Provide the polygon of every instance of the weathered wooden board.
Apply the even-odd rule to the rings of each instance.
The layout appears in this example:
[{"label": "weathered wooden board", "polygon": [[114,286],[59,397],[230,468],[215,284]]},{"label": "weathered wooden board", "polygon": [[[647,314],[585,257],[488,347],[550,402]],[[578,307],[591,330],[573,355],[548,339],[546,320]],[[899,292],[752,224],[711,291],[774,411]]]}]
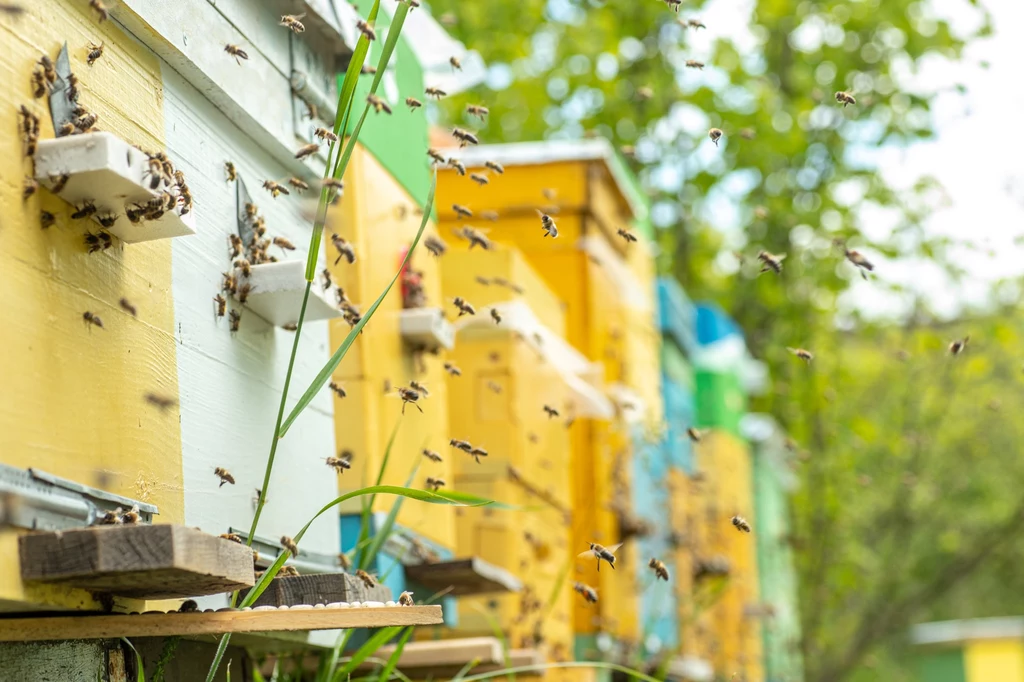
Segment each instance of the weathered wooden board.
[{"label": "weathered wooden board", "polygon": [[221,593],[252,586],[254,582],[252,553],[249,548],[187,527],[170,525],[127,525],[94,527],[60,532],[31,533],[18,538],[22,578],[26,581],[69,584],[76,587],[121,596],[154,599],[172,598]]},{"label": "weathered wooden board", "polygon": [[392,593],[388,587],[381,585],[369,589],[360,579],[346,573],[314,574],[294,576],[286,576],[275,578],[253,605],[258,606],[290,606],[298,604],[325,604],[337,602],[354,602],[373,601],[386,602],[392,600]]},{"label": "weathered wooden board", "polygon": [[431,589],[440,590],[452,587],[451,596],[466,596],[502,592],[518,592],[522,587],[522,582],[508,571],[477,557],[443,562],[405,566],[406,578]]},{"label": "weathered wooden board", "polygon": [[443,620],[440,605],[404,607],[377,606],[354,608],[344,603],[316,608],[308,605],[303,609],[282,607],[268,610],[232,610],[185,613],[174,612],[121,615],[107,615],[12,618],[0,620],[0,642],[47,641],[74,639],[92,639],[181,635],[218,634],[233,632],[261,632],[379,627],[440,624]]}]

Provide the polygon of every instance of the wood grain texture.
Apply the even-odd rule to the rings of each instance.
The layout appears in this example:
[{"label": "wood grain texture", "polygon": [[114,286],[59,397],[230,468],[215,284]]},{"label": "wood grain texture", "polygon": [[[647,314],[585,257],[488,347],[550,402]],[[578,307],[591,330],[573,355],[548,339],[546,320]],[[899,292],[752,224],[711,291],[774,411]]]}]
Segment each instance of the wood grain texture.
[{"label": "wood grain texture", "polygon": [[253,586],[254,578],[251,550],[244,546],[182,526],[161,525],[157,526],[138,525],[134,526],[104,526],[60,532],[32,533],[20,537],[21,576],[26,581],[67,583],[85,589],[123,596],[154,599],[184,597],[225,592]]},{"label": "wood grain texture", "polygon": [[486,594],[498,592],[514,592],[522,589],[522,582],[508,571],[477,557],[450,561],[406,566],[405,571],[407,579],[434,590],[441,590],[451,586],[455,588],[449,593],[455,597],[462,596]]},{"label": "wood grain texture", "polygon": [[363,582],[352,575],[345,573],[317,574],[278,577],[273,580],[270,586],[252,606],[275,606],[303,604],[325,604],[337,602],[354,602],[373,601],[385,602],[393,600],[391,590],[385,586],[379,585],[368,589]]},{"label": "wood grain texture", "polygon": [[0,628],[0,642],[50,641],[59,640],[182,635],[219,634],[230,632],[261,632],[382,627],[393,626],[434,625],[442,623],[441,606],[396,607],[330,608],[301,610],[237,611],[181,613],[174,612],[119,615],[76,616],[5,619]]}]

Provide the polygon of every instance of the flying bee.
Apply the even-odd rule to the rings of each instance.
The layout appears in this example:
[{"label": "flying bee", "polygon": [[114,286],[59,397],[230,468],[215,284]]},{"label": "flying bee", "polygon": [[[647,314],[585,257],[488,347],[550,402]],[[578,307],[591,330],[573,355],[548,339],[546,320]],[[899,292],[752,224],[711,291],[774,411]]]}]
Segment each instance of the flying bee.
[{"label": "flying bee", "polygon": [[105,328],[101,318],[97,314],[87,311],[83,315],[83,319],[86,323],[100,328]]},{"label": "flying bee", "polygon": [[23,201],[29,199],[37,191],[39,186],[37,181],[30,177],[26,176],[23,183],[23,188],[22,195]]},{"label": "flying bee", "polygon": [[489,180],[486,175],[474,173],[469,175],[470,179],[476,183],[480,186],[483,186],[489,184]]},{"label": "flying bee", "polygon": [[102,0],[90,0],[89,5],[96,13],[98,16],[98,22],[101,23],[109,18],[109,13]]},{"label": "flying bee", "polygon": [[586,602],[592,604],[598,602],[598,595],[596,589],[578,581],[573,583],[573,590],[583,596]]},{"label": "flying bee", "polygon": [[345,450],[340,453],[338,457],[329,457],[325,458],[325,461],[328,466],[335,469],[339,473],[344,473],[345,470],[351,469],[352,452],[348,450]]},{"label": "flying bee", "polygon": [[376,113],[380,113],[383,112],[389,115],[393,113],[391,108],[384,99],[375,94],[371,93],[367,95],[367,102],[372,106]]},{"label": "flying bee", "polygon": [[462,69],[461,63],[459,59],[455,56],[451,56],[449,60],[450,65],[452,66],[453,70],[457,70],[461,71]]},{"label": "flying bee", "polygon": [[377,70],[376,66],[368,64],[364,64],[361,66],[360,73],[362,75],[372,75],[376,74]]},{"label": "flying bee", "polygon": [[415,98],[410,96],[405,99],[405,104],[413,111],[418,108],[422,107],[422,102]]},{"label": "flying bee", "polygon": [[277,198],[281,194],[289,195],[290,191],[285,187],[274,181],[270,180],[266,180],[263,184],[263,188],[270,192],[273,198]]},{"label": "flying bee", "polygon": [[413,404],[422,414],[423,410],[417,403],[420,397],[420,393],[414,389],[405,387],[399,387],[396,389],[398,396],[403,400],[402,409],[402,415],[407,404]]},{"label": "flying bee", "polygon": [[707,28],[700,20],[695,18],[687,19],[687,26],[696,29]]},{"label": "flying bee", "polygon": [[165,412],[169,409],[176,405],[178,401],[176,399],[163,396],[150,392],[145,395],[146,402],[158,408],[161,412]]},{"label": "flying bee", "polygon": [[656,579],[660,579],[665,581],[669,581],[669,572],[664,563],[656,558],[651,558],[648,565],[655,572]]},{"label": "flying bee", "polygon": [[422,449],[422,455],[432,462],[439,463],[443,461],[441,455],[440,455],[434,451],[427,449]]},{"label": "flying bee", "polygon": [[814,357],[813,353],[805,349],[788,347],[785,349],[790,353],[808,363],[812,361]]},{"label": "flying bee", "polygon": [[287,323],[281,326],[283,330],[293,332],[297,331],[297,323]]},{"label": "flying bee", "polygon": [[650,100],[654,95],[653,89],[648,86],[641,86],[636,89],[636,94],[638,99],[642,101]]},{"label": "flying bee", "polygon": [[398,601],[398,606],[414,606],[413,593],[410,591],[403,591],[400,595]]},{"label": "flying bee", "polygon": [[449,445],[457,449],[462,450],[468,453],[472,451],[473,447],[469,442],[457,439],[450,439]]},{"label": "flying bee", "polygon": [[324,279],[323,288],[325,292],[332,286],[332,278],[329,268],[324,268],[321,273]]},{"label": "flying bee", "polygon": [[844,255],[851,263],[860,268],[861,275],[866,281],[867,277],[864,271],[874,271],[874,266],[864,255],[857,251],[844,248]]},{"label": "flying bee", "polygon": [[419,392],[424,398],[429,398],[430,394],[426,387],[418,381],[413,380],[409,382],[409,387]]},{"label": "flying bee", "polygon": [[479,105],[467,104],[466,108],[466,112],[470,115],[476,116],[482,120],[489,114],[489,109],[483,105]]},{"label": "flying bee", "polygon": [[476,145],[479,144],[479,140],[476,135],[473,134],[468,131],[456,127],[452,129],[452,135],[460,141],[460,147],[464,147],[470,144]]},{"label": "flying bee", "polygon": [[219,487],[223,487],[224,483],[235,485],[235,480],[231,473],[226,468],[220,467],[216,467],[214,471],[215,475],[220,479]]},{"label": "flying bee", "polygon": [[282,547],[288,551],[294,556],[299,556],[299,551],[296,543],[291,537],[283,535],[280,539],[280,543]]},{"label": "flying bee", "polygon": [[608,563],[614,571],[616,558],[614,552],[623,544],[621,543],[607,548],[599,544],[591,542],[589,545],[590,549],[577,555],[581,558],[588,557],[592,557],[597,559],[597,568],[599,572],[602,560]]},{"label": "flying bee", "polygon": [[230,326],[230,332],[238,332],[240,327],[241,312],[235,309],[232,309],[229,314]]},{"label": "flying bee", "polygon": [[299,193],[301,193],[309,189],[309,185],[305,182],[299,178],[295,177],[290,177],[287,182]]},{"label": "flying bee", "polygon": [[247,282],[238,287],[238,291],[237,296],[239,303],[244,304],[246,303],[248,297],[255,287],[248,282]]},{"label": "flying bee", "polygon": [[44,97],[49,90],[49,86],[42,71],[35,69],[32,73],[32,80],[33,98],[38,99]]},{"label": "flying bee", "polygon": [[488,451],[480,447],[474,446],[468,452],[469,455],[475,459],[476,463],[480,464],[480,457],[486,457],[489,455]]},{"label": "flying bee", "polygon": [[498,220],[499,216],[496,211],[489,210],[487,211],[481,211],[479,215],[482,219],[494,222]]},{"label": "flying bee", "polygon": [[445,480],[441,478],[427,477],[425,481],[426,487],[431,490],[436,492],[437,490],[446,485]]},{"label": "flying bee", "polygon": [[493,381],[488,381],[487,385],[488,389],[496,394],[500,394],[502,391],[501,385]]},{"label": "flying bee", "polygon": [[694,427],[689,427],[686,432],[691,441],[695,443],[700,443],[706,435],[707,431],[702,429],[698,429]]},{"label": "flying bee", "polygon": [[965,348],[969,340],[969,335],[962,338],[964,339],[955,340],[950,343],[948,347],[948,353],[954,356],[959,355]]},{"label": "flying bee", "polygon": [[464,177],[467,174],[465,165],[460,161],[453,157],[452,157],[447,160],[448,165],[454,168],[459,175]]},{"label": "flying bee", "polygon": [[241,60],[248,60],[248,56],[245,51],[236,45],[231,44],[227,44],[223,50],[235,58],[237,63],[241,66]]},{"label": "flying bee", "polygon": [[618,228],[617,231],[618,236],[619,236],[628,243],[633,242],[638,242],[637,237],[631,232],[623,228]]},{"label": "flying bee", "polygon": [[347,397],[347,393],[343,387],[339,384],[333,381],[329,382],[329,387],[339,398],[343,398]]},{"label": "flying bee", "polygon": [[459,317],[465,314],[474,315],[476,314],[476,310],[471,304],[460,297],[455,297],[452,302],[459,311]]},{"label": "flying bee", "polygon": [[288,239],[283,237],[277,236],[272,239],[273,245],[277,246],[283,250],[287,251],[296,250],[295,245]]},{"label": "flying bee", "polygon": [[451,362],[444,362],[444,370],[452,376],[461,376],[461,370]]},{"label": "flying bee", "polygon": [[742,517],[738,515],[732,516],[731,523],[738,531],[748,533],[752,532],[752,529],[749,523]]},{"label": "flying bee", "polygon": [[554,418],[559,417],[559,413],[557,409],[554,408],[549,405],[545,404],[543,407],[544,412],[546,413],[549,418]]},{"label": "flying bee", "polygon": [[667,6],[675,12],[678,13],[679,9],[682,3],[682,0],[665,0]]},{"label": "flying bee", "polygon": [[300,19],[304,17],[305,13],[298,15],[285,15],[281,16],[280,24],[279,25],[287,27],[295,33],[301,33],[305,31],[305,28]]},{"label": "flying bee", "polygon": [[56,221],[56,216],[52,213],[44,210],[40,212],[40,224],[42,229],[46,229],[54,225]]},{"label": "flying bee", "polygon": [[437,163],[442,164],[446,163],[445,157],[436,150],[432,148],[428,148],[427,154],[433,161]]},{"label": "flying bee", "polygon": [[711,139],[713,143],[717,146],[720,139],[724,134],[722,130],[717,128],[711,128],[708,133],[709,138]]},{"label": "flying bee", "polygon": [[691,68],[702,70],[705,66],[704,62],[697,60],[686,60],[685,65],[686,67]]},{"label": "flying bee", "polygon": [[237,180],[237,170],[233,162],[229,161],[224,162],[224,167],[228,182],[235,181]]},{"label": "flying bee", "polygon": [[457,214],[458,219],[472,217],[473,213],[470,209],[464,206],[456,204],[453,204],[452,207],[453,211]]},{"label": "flying bee", "polygon": [[558,236],[558,231],[555,223],[552,217],[545,213],[541,212],[540,215],[545,238],[549,236],[556,239]]},{"label": "flying bee", "polygon": [[133,317],[137,317],[137,308],[126,298],[122,297],[119,302],[120,307],[128,313],[132,315]]},{"label": "flying bee", "polygon": [[351,568],[351,561],[348,556],[344,553],[338,553],[338,563],[341,568],[346,571]]},{"label": "flying bee", "polygon": [[307,157],[315,153],[319,150],[319,145],[316,143],[312,143],[305,145],[298,150],[297,150],[294,156],[297,159],[302,159]]},{"label": "flying bee", "polygon": [[433,255],[438,257],[444,254],[447,250],[447,244],[437,236],[429,235],[424,241],[424,247]]},{"label": "flying bee", "polygon": [[757,258],[762,264],[761,273],[772,271],[776,274],[781,274],[783,268],[782,263],[787,254],[776,255],[763,250],[758,253]]},{"label": "flying bee", "polygon": [[91,42],[88,45],[87,64],[91,67],[96,61],[102,57],[104,49],[105,43],[98,45]]},{"label": "flying bee", "polygon": [[356,258],[354,250],[350,243],[345,240],[335,233],[336,234],[332,234],[332,242],[338,253],[338,256],[333,264],[338,265],[343,256],[349,264],[354,264]]},{"label": "flying bee", "polygon": [[439,88],[433,87],[428,87],[424,89],[427,96],[433,97],[439,100],[443,97],[445,97],[447,93]]},{"label": "flying bee", "polygon": [[856,104],[856,100],[852,94],[842,91],[837,91],[835,94],[835,98],[837,102],[841,104],[845,107],[851,104]]},{"label": "flying bee", "polygon": [[377,582],[375,578],[364,570],[358,569],[355,573],[355,577],[361,580],[367,588],[373,588],[377,586]]},{"label": "flying bee", "polygon": [[244,544],[244,540],[236,533],[226,533],[218,535],[218,537],[235,543]]},{"label": "flying bee", "polygon": [[366,37],[368,41],[372,41],[376,40],[376,34],[373,26],[362,20],[358,20],[356,25],[361,34]]},{"label": "flying bee", "polygon": [[502,318],[498,310],[494,308],[490,308],[490,317],[494,320],[496,325],[500,325]]},{"label": "flying bee", "polygon": [[499,163],[495,161],[485,161],[485,167],[499,174],[504,174],[504,167]]}]

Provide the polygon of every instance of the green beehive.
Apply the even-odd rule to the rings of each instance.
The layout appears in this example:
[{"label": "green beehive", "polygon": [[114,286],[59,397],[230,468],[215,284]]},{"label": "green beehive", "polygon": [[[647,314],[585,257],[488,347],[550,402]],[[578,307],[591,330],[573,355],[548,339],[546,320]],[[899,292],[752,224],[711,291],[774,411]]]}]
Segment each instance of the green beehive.
[{"label": "green beehive", "polygon": [[695,373],[696,387],[697,422],[700,427],[720,429],[742,438],[740,422],[746,410],[747,399],[742,380],[737,371],[713,372],[707,370],[697,369]]}]

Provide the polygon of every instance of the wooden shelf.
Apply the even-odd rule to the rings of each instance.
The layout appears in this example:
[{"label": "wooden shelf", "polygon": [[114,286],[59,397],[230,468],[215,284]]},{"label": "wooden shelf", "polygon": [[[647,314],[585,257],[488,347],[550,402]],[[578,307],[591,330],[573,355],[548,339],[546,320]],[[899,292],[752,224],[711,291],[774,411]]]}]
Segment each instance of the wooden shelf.
[{"label": "wooden shelf", "polygon": [[476,557],[448,561],[405,566],[406,578],[433,590],[442,590],[452,587],[450,594],[455,597],[478,595],[499,592],[519,592],[522,588],[522,582],[508,571]]},{"label": "wooden shelf", "polygon": [[28,582],[58,583],[119,596],[149,599],[179,598],[221,593],[254,586],[253,555],[249,547],[210,535],[188,526],[162,525],[122,525],[100,526],[55,532],[29,533],[18,538],[22,579]]},{"label": "wooden shelf", "polygon": [[290,607],[259,607],[255,609],[229,609],[188,613],[170,612],[152,612],[124,615],[84,615],[45,617],[16,617],[0,619],[0,642],[52,641],[74,639],[100,639],[124,637],[157,637],[177,635],[186,636],[242,632],[302,631],[327,629],[372,628],[393,626],[442,624],[441,606],[403,606],[331,604]]},{"label": "wooden shelf", "polygon": [[[456,639],[414,642],[407,642],[396,667],[410,677],[416,679],[449,679],[455,676],[468,661],[477,660],[479,665],[503,666],[503,651],[500,641],[495,637],[472,637]],[[395,650],[394,644],[381,647],[375,654],[373,658],[387,660]],[[367,663],[359,666],[358,671],[368,671],[376,666]]]}]

